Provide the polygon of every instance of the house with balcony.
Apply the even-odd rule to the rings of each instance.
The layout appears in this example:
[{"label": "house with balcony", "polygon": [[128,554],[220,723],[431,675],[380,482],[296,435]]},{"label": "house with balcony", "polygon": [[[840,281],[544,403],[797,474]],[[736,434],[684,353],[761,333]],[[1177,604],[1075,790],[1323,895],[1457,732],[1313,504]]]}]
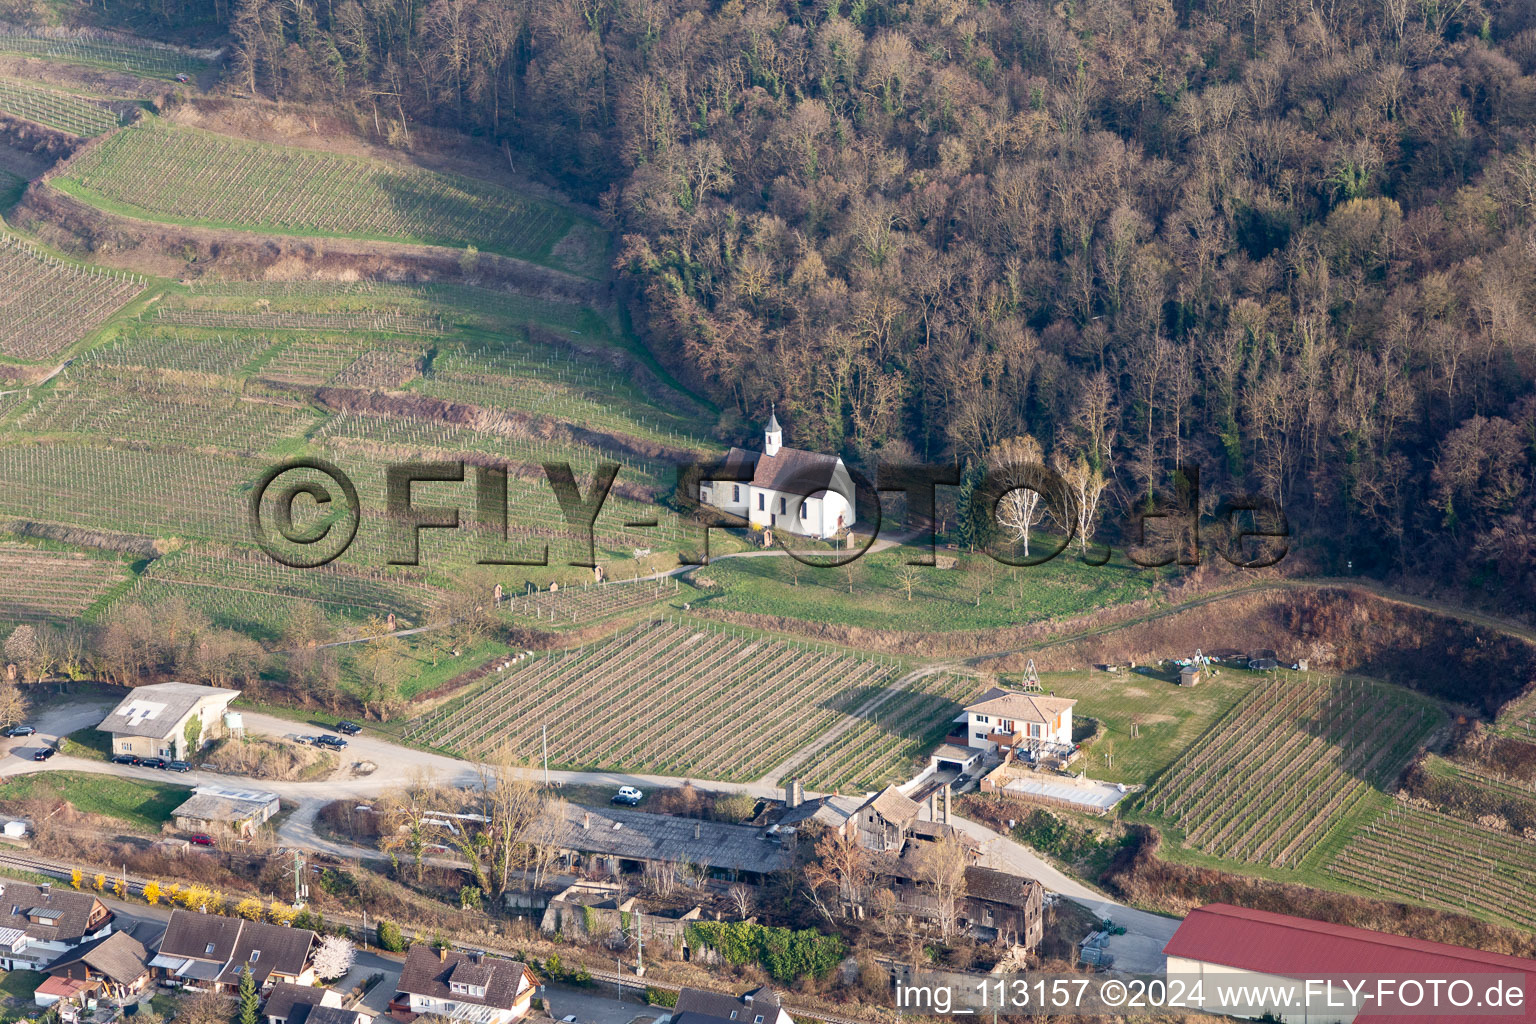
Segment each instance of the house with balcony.
[{"label": "house with balcony", "polygon": [[242,973],[249,969],[260,992],[283,982],[308,986],[316,979],[310,957],[318,941],[314,931],[178,909],[173,911],[155,956],[148,963],[155,976],[165,987],[183,987],[198,991],[210,990],[233,993],[238,987]]},{"label": "house with balcony", "polygon": [[465,953],[423,945],[412,945],[401,973],[397,994],[389,1005],[389,1014],[400,1021],[410,1021],[423,1014],[473,1024],[512,1024],[528,1015],[539,982],[524,963],[477,952]]},{"label": "house with balcony", "polygon": [[42,970],[76,947],[105,937],[113,931],[114,914],[100,899],[91,894],[56,888],[48,882],[40,885],[10,880],[0,880],[0,968],[7,970]]},{"label": "house with balcony", "polygon": [[966,745],[993,753],[1012,753],[1034,761],[1042,756],[1062,756],[1072,749],[1074,699],[1061,698],[1035,693],[1004,691],[994,689],[977,702],[964,708]]}]

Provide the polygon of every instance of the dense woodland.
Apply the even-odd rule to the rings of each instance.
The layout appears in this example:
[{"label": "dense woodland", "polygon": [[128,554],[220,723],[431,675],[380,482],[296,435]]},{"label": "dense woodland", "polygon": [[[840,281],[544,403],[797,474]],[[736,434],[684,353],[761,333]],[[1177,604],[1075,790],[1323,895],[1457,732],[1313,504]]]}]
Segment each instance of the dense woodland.
[{"label": "dense woodland", "polygon": [[[1331,568],[1452,577],[1477,588],[1536,597],[1536,499],[1533,495],[1536,252],[1536,7],[1523,0],[750,0],[235,0],[214,10],[236,42],[230,88],[285,101],[344,104],[364,127],[402,142],[410,122],[432,121],[489,137],[572,193],[599,202],[613,223],[638,322],[661,359],[724,406],[722,435],[744,438],[774,400],[794,444],[841,449],[865,464],[896,456],[980,458],[1006,440],[1027,435],[1046,457],[1107,475],[1112,506],[1169,486],[1175,464],[1200,463],[1208,494],[1259,489],[1279,499]],[[183,0],[124,0],[118,14],[171,29],[208,18],[209,5]]]}]

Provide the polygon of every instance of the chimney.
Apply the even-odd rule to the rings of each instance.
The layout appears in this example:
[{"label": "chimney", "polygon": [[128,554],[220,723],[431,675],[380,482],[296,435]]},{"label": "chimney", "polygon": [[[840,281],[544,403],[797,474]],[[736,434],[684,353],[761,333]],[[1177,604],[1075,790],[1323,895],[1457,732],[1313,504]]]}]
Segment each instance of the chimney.
[{"label": "chimney", "polygon": [[792,806],[796,807],[801,806],[804,802],[804,792],[802,783],[798,779],[791,782],[791,788],[793,800]]},{"label": "chimney", "polygon": [[474,950],[469,953],[471,962],[476,965],[480,965],[483,961],[484,951],[478,950]]},{"label": "chimney", "polygon": [[591,817],[590,812],[586,812],[583,816],[582,828],[590,828],[590,819]]},{"label": "chimney", "polygon": [[938,792],[935,790],[929,793],[928,800],[928,806],[929,820],[935,822],[939,822],[938,811]]},{"label": "chimney", "polygon": [[43,882],[39,887],[42,898],[46,901],[51,898],[51,883],[47,882]]},{"label": "chimney", "polygon": [[941,810],[942,816],[941,820],[943,824],[948,824],[950,820],[950,813],[951,791],[949,785],[942,788],[942,795]]},{"label": "chimney", "polygon": [[700,823],[696,821],[694,825],[694,839],[698,841],[701,837],[701,827]]},{"label": "chimney", "polygon": [[438,946],[438,954],[440,962],[446,962],[447,946]]}]

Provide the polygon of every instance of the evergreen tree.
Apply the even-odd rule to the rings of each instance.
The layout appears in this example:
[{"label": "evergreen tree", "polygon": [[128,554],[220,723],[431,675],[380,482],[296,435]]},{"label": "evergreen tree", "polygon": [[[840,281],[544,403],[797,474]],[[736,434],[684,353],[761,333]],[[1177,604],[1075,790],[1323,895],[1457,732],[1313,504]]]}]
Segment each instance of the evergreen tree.
[{"label": "evergreen tree", "polygon": [[259,999],[257,987],[248,963],[242,970],[238,990],[238,1024],[260,1024]]}]

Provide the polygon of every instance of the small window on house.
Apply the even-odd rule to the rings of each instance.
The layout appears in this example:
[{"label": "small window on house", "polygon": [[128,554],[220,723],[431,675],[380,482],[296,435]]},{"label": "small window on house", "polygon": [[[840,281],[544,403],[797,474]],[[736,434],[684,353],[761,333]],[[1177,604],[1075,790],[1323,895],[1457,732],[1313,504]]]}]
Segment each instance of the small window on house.
[{"label": "small window on house", "polygon": [[754,1024],[763,1024],[764,1016],[759,1014],[754,1017]]},{"label": "small window on house", "polygon": [[765,495],[760,493],[758,496],[758,510],[765,510]]},{"label": "small window on house", "polygon": [[802,502],[799,512],[799,518],[805,521],[808,517],[808,513],[806,504]]},{"label": "small window on house", "polygon": [[254,963],[259,960],[260,950],[254,950],[250,953],[249,960],[250,963]]},{"label": "small window on house", "polygon": [[782,496],[779,499],[779,513],[782,514],[786,513],[787,509],[787,499]]},{"label": "small window on house", "polygon": [[213,954],[215,948],[215,944],[210,942],[206,945],[205,950],[205,954],[209,955]]},{"label": "small window on house", "polygon": [[733,1020],[737,1019],[737,1011],[732,1010],[730,1014],[730,1019]]},{"label": "small window on house", "polygon": [[733,485],[733,493],[732,498],[733,502],[740,502],[740,489],[739,485]]}]

